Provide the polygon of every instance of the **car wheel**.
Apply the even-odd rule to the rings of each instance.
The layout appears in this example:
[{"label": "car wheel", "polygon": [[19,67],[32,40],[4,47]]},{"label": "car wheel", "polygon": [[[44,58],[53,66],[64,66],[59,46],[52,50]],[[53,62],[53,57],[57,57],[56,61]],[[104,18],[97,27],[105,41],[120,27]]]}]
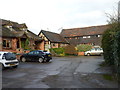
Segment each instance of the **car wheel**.
[{"label": "car wheel", "polygon": [[90,56],[90,53],[87,53],[87,56]]},{"label": "car wheel", "polygon": [[51,60],[47,59],[46,62],[49,62]]},{"label": "car wheel", "polygon": [[38,62],[39,61],[41,63],[45,62],[44,61],[43,58],[39,58]]},{"label": "car wheel", "polygon": [[103,53],[101,53],[100,56],[103,56]]},{"label": "car wheel", "polygon": [[21,60],[23,61],[21,62],[26,62],[26,60],[23,56]]},{"label": "car wheel", "polygon": [[15,66],[13,66],[13,68],[17,68],[19,66],[17,65]]}]

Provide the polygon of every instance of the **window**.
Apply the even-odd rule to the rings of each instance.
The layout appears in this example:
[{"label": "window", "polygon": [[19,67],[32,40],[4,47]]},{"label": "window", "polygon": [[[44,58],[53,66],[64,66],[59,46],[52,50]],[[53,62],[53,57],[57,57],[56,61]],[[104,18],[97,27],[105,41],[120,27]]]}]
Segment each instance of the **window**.
[{"label": "window", "polygon": [[16,59],[16,55],[12,53],[7,53],[5,54],[4,55],[6,60],[15,60]]},{"label": "window", "polygon": [[79,37],[75,37],[75,39],[79,39]]},{"label": "window", "polygon": [[90,38],[92,36],[83,36],[83,38]]},{"label": "window", "polygon": [[57,46],[54,44],[53,42],[53,46]]},{"label": "window", "polygon": [[33,52],[29,52],[29,54],[33,54],[35,52],[31,51]]},{"label": "window", "polygon": [[97,36],[100,37],[100,35]]},{"label": "window", "polygon": [[97,35],[94,37],[101,37],[101,35]]},{"label": "window", "polygon": [[3,40],[3,47],[6,47],[6,42],[7,44],[6,40]]},{"label": "window", "polygon": [[10,48],[11,46],[11,40],[3,40],[3,47],[7,47]]},{"label": "window", "polygon": [[7,28],[12,28],[12,26],[10,25],[8,25]]},{"label": "window", "polygon": [[35,51],[34,54],[39,54],[39,51]]},{"label": "window", "polygon": [[39,52],[40,54],[44,54],[44,52],[40,51]]},{"label": "window", "polygon": [[26,31],[28,29],[26,28],[22,28],[22,30]]}]

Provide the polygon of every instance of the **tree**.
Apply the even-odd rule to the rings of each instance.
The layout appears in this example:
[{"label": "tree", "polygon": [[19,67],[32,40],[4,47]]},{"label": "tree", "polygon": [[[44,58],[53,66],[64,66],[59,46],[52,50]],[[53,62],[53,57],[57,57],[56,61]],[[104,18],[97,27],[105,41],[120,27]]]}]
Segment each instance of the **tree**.
[{"label": "tree", "polygon": [[119,18],[118,16],[120,15],[115,14],[117,15],[109,15],[109,20],[108,25],[109,23],[109,29],[104,32],[102,40],[102,45],[104,52],[104,58],[106,63],[110,65],[113,65],[115,70],[116,70],[117,75],[120,77],[120,25]]}]

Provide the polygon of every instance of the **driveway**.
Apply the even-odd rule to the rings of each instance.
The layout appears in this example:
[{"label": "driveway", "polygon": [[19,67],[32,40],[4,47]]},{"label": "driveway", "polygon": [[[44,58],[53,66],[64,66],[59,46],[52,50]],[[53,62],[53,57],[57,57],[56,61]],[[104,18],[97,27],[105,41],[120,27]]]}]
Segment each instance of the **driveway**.
[{"label": "driveway", "polygon": [[102,62],[103,62],[103,57],[99,56],[84,56],[76,57],[70,56],[72,57],[53,57],[53,61],[51,63],[47,63],[29,62],[24,62],[26,63],[20,62],[20,63],[19,67],[15,69],[11,68],[4,70],[2,76],[3,74],[3,84],[2,82],[3,88],[117,88],[117,82],[113,81],[106,80],[103,78],[103,74],[111,74],[111,72],[109,68],[102,68],[98,65]]}]

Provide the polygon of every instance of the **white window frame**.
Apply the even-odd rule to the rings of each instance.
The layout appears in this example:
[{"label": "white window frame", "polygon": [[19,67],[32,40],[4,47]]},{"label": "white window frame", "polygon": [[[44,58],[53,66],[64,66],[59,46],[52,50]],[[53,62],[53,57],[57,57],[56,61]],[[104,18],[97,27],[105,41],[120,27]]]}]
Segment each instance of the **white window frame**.
[{"label": "white window frame", "polygon": [[83,38],[91,38],[91,36],[83,36]]}]

